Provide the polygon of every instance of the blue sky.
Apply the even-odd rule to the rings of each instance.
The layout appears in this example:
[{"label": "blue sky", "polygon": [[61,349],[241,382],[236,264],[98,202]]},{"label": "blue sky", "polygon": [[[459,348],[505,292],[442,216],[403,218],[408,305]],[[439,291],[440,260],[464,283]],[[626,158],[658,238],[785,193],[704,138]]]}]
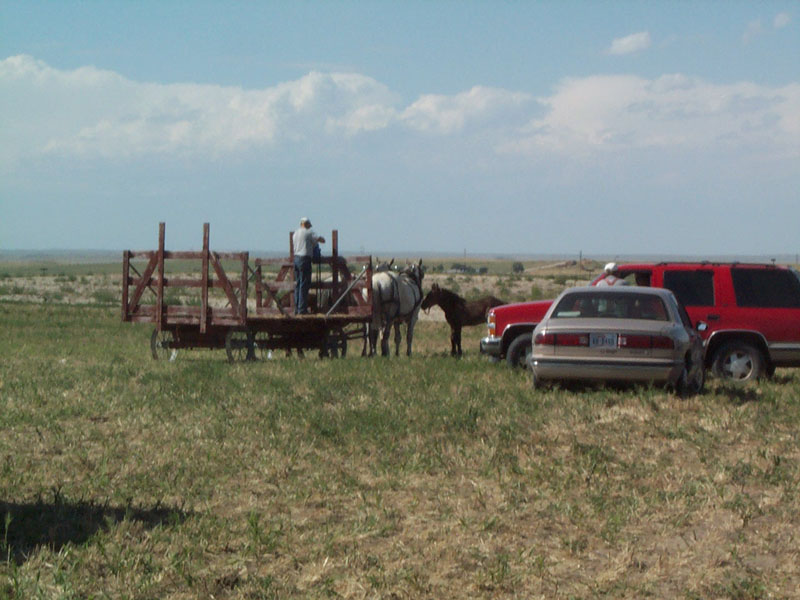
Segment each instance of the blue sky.
[{"label": "blue sky", "polygon": [[800,10],[798,2],[269,2],[45,2],[0,0],[0,249],[143,249],[155,247],[158,221],[167,221],[167,247],[184,250],[200,246],[202,222],[210,221],[212,247],[225,250],[284,251],[300,216],[309,216],[321,234],[337,228],[345,250],[525,254],[662,255],[796,254],[800,249]]}]

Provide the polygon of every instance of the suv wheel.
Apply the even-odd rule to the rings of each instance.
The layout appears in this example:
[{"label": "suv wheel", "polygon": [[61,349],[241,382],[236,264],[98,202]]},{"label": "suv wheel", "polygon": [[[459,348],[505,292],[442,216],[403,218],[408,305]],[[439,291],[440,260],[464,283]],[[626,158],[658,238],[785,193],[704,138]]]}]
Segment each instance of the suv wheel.
[{"label": "suv wheel", "polygon": [[515,368],[520,367],[524,369],[528,368],[527,363],[527,359],[531,351],[531,333],[529,332],[517,336],[511,343],[508,348],[506,355],[506,361],[511,368]]},{"label": "suv wheel", "polygon": [[761,352],[750,344],[742,342],[731,342],[721,347],[716,353],[713,361],[712,370],[717,377],[741,383],[758,379],[762,376],[764,368],[764,360]]}]

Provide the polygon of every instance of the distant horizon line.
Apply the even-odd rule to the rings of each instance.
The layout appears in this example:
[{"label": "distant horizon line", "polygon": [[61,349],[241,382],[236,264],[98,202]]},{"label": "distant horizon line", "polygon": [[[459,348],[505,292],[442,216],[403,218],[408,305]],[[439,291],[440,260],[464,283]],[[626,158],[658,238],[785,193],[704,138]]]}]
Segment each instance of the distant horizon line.
[{"label": "distant horizon line", "polygon": [[[576,260],[641,262],[672,261],[688,261],[782,263],[800,264],[800,253],[781,252],[783,253],[743,254],[654,253],[650,252],[634,253],[572,253],[558,252],[546,253],[468,252],[389,250],[371,251],[350,249],[338,252],[343,257],[366,255],[405,259],[417,258],[482,260]],[[123,250],[83,249],[0,249],[0,260],[39,261],[70,259],[77,262],[86,262],[93,259],[109,259],[122,254]],[[254,257],[272,257],[289,256],[286,252],[263,250],[248,252]],[[217,249],[218,253],[230,250]]]}]

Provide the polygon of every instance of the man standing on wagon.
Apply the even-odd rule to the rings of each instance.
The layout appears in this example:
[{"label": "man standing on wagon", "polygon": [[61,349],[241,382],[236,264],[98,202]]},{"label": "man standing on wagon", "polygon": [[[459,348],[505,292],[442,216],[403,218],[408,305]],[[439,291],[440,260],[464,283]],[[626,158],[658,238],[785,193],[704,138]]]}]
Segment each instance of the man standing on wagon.
[{"label": "man standing on wagon", "polygon": [[312,258],[314,246],[318,243],[325,243],[325,238],[315,234],[311,228],[312,224],[308,218],[304,217],[300,219],[300,226],[293,234],[294,267],[295,287],[295,314],[308,314],[308,296],[312,275]]}]

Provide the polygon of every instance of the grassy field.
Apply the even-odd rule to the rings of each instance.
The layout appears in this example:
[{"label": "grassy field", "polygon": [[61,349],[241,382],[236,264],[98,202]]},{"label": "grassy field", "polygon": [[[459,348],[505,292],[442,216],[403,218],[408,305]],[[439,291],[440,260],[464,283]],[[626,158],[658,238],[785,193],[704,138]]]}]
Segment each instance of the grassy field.
[{"label": "grassy field", "polygon": [[[431,259],[425,263],[427,272],[425,280],[426,289],[433,281],[469,299],[492,293],[509,302],[554,297],[565,287],[587,283],[603,269],[601,263],[586,261],[579,265],[575,261],[539,262],[532,261],[516,262],[501,260],[468,260],[464,262],[440,259]],[[122,264],[107,263],[97,264],[84,262],[64,263],[41,260],[0,261],[0,301],[17,302],[119,305]],[[165,264],[167,277],[181,276],[200,279],[201,261],[171,260]],[[233,261],[222,261],[223,266],[230,277],[237,277],[242,265]],[[192,297],[176,296],[169,299],[171,303],[199,303],[199,292],[195,289]],[[137,259],[132,262],[141,273],[145,270],[146,260]],[[265,271],[276,272],[277,266],[265,267]],[[351,271],[357,273],[360,267],[351,263]],[[523,272],[514,272],[514,265],[522,268]],[[395,264],[404,265],[405,259],[398,259]],[[174,288],[169,288],[168,294],[178,291]]]},{"label": "grassy field", "polygon": [[119,309],[99,296],[88,304],[0,301],[0,598],[733,598],[798,598],[800,587],[800,370],[778,370],[773,380],[737,388],[710,379],[706,394],[686,401],[658,388],[531,390],[525,375],[481,359],[476,349],[483,327],[465,331],[463,360],[450,359],[447,325],[429,320],[418,325],[413,358],[364,359],[351,349],[346,359],[286,358],[229,366],[222,351],[182,352],[175,363],[154,362],[149,355],[149,326],[120,323]]}]

